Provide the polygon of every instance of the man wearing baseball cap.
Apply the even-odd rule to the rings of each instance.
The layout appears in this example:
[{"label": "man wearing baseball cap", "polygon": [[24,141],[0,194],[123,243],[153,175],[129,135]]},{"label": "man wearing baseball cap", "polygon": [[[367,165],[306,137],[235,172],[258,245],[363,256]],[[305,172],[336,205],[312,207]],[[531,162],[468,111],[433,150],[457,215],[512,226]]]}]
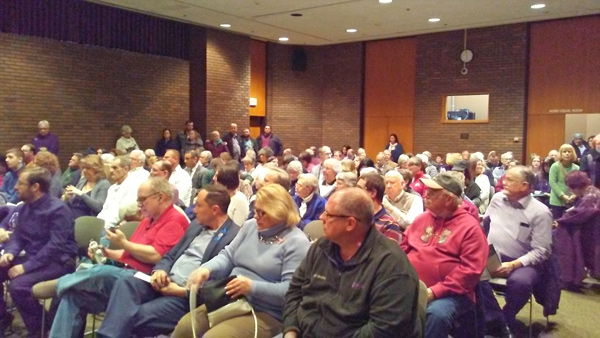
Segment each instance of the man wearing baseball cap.
[{"label": "man wearing baseball cap", "polygon": [[[421,182],[427,187],[424,197],[426,212],[418,216],[404,234],[401,246],[416,270],[420,280],[426,284],[428,293],[428,302],[425,333],[425,337],[447,337],[454,322],[467,312],[472,310],[475,303],[475,288],[485,267],[488,254],[488,246],[485,236],[478,223],[464,208],[460,208],[462,191],[460,182],[454,177],[443,172],[433,179],[421,178]],[[472,329],[472,325],[461,325],[466,329]]]}]

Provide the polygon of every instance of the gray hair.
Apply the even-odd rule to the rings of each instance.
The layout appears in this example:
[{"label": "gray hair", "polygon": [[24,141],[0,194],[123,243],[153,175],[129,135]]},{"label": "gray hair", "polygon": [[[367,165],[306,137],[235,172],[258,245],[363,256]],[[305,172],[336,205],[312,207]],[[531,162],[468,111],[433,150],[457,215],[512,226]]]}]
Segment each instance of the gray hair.
[{"label": "gray hair", "polygon": [[144,151],[145,156],[148,157],[156,156],[156,154],[154,150],[154,149],[149,148]]},{"label": "gray hair", "polygon": [[123,156],[118,156],[114,159],[119,161],[119,166],[122,168],[126,168],[124,167],[130,168],[130,164],[131,164],[129,157],[127,156],[121,155]]},{"label": "gray hair", "polygon": [[130,158],[132,155],[137,155],[140,162],[145,163],[146,159],[146,156],[144,152],[140,150],[137,149],[130,152],[132,153],[129,154]]},{"label": "gray hair", "polygon": [[316,176],[308,173],[309,174],[300,174],[298,177],[298,183],[307,187],[311,187],[314,192],[318,186],[318,180]]},{"label": "gray hair", "polygon": [[200,152],[200,156],[205,156],[209,162],[212,161],[213,157],[211,152],[207,150]]},{"label": "gray hair", "polygon": [[128,125],[123,125],[121,128],[121,134],[130,133],[132,132],[132,128]]},{"label": "gray hair", "polygon": [[324,161],[322,165],[324,169],[327,166],[331,166],[332,170],[333,170],[337,173],[336,174],[341,172],[342,170],[341,162],[338,160],[333,158],[329,158]]},{"label": "gray hair", "polygon": [[356,187],[358,179],[356,173],[352,172],[341,172],[336,175],[336,181],[340,181],[344,186],[349,187]]},{"label": "gray hair", "polygon": [[38,122],[38,128],[47,127],[45,128],[50,128],[50,125],[48,121],[46,120],[42,120]]},{"label": "gray hair", "polygon": [[287,167],[287,171],[290,172],[291,170],[301,173],[303,172],[303,168],[301,163],[299,161],[295,160],[289,163]]},{"label": "gray hair", "polygon": [[521,180],[527,183],[529,187],[529,190],[532,190],[535,184],[535,175],[531,169],[525,166],[521,165],[518,165],[514,167],[509,170],[512,170],[519,176]]},{"label": "gray hair", "polygon": [[146,182],[148,183],[150,190],[154,193],[161,193],[165,195],[169,201],[173,201],[173,190],[170,184],[165,178],[161,177],[150,177]]}]

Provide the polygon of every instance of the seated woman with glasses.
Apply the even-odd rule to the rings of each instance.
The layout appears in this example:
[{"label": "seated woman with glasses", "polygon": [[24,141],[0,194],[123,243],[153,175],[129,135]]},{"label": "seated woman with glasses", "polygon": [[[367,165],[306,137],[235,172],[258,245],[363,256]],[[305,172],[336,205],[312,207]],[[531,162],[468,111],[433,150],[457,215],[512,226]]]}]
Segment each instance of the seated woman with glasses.
[{"label": "seated woman with glasses", "polygon": [[65,192],[62,198],[68,205],[73,212],[75,218],[82,216],[97,216],[102,209],[105,202],[110,184],[106,179],[104,170],[104,166],[99,155],[89,155],[82,159],[80,165],[82,169],[82,178],[78,183],[76,187],[70,185],[65,188]]},{"label": "seated woman with glasses", "polygon": [[[194,271],[188,279],[188,286],[201,285],[208,280],[222,279],[234,275],[238,276],[226,285],[227,294],[233,298],[245,296],[254,309],[258,322],[258,337],[274,337],[282,331],[282,315],[284,299],[294,272],[306,255],[310,244],[305,234],[296,226],[300,220],[296,206],[287,190],[278,184],[271,184],[258,189],[256,202],[254,219],[246,221],[235,239],[215,257]],[[197,309],[195,321],[196,337],[254,337],[255,325],[252,313],[226,320],[209,329],[206,306],[202,305]],[[187,314],[179,322],[172,337],[192,337],[191,315]]]}]

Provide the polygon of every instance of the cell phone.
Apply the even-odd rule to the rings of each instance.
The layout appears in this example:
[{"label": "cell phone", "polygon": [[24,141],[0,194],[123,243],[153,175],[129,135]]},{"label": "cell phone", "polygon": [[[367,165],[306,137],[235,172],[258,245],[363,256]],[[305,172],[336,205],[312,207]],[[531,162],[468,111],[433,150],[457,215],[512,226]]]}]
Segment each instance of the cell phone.
[{"label": "cell phone", "polygon": [[108,228],[108,230],[114,233],[119,228],[116,226],[112,226]]}]

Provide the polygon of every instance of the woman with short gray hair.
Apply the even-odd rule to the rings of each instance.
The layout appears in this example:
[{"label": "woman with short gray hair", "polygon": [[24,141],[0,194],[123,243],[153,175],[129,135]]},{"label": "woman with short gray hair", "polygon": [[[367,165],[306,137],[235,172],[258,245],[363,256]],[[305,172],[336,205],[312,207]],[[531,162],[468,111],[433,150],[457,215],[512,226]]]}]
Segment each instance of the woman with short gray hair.
[{"label": "woman with short gray hair", "polygon": [[293,199],[297,206],[298,207],[301,220],[298,226],[302,230],[305,225],[312,221],[317,220],[323,212],[327,201],[322,197],[317,194],[318,181],[315,175],[311,174],[299,174],[296,186],[296,193]]},{"label": "woman with short gray hair", "polygon": [[120,151],[124,152],[128,154],[133,150],[139,150],[139,146],[133,137],[131,137],[132,129],[129,125],[123,125],[121,128],[121,137],[117,140],[116,145],[116,149]]}]

